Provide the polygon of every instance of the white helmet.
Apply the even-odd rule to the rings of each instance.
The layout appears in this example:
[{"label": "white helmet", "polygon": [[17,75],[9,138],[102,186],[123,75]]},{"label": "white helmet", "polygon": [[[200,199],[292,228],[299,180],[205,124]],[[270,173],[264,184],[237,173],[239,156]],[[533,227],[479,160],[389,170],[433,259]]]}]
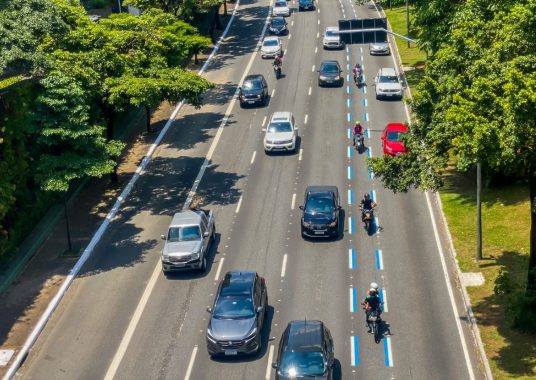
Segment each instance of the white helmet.
[{"label": "white helmet", "polygon": [[373,282],[370,285],[371,291],[373,288],[376,292],[377,290],[378,292],[379,286],[377,283]]}]

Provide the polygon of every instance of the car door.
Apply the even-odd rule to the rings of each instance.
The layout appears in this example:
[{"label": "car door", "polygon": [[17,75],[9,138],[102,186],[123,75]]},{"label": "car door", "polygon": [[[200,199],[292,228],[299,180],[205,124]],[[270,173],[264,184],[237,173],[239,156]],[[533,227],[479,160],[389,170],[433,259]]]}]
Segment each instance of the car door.
[{"label": "car door", "polygon": [[259,313],[257,313],[257,324],[259,328],[259,331],[262,327],[264,322],[264,308],[266,307],[264,304],[264,297],[263,290],[262,288],[260,279],[258,275],[256,275],[255,280],[254,291],[254,295],[255,309],[256,311],[258,307],[263,307],[263,310]]},{"label": "car door", "polygon": [[264,77],[262,79],[263,93],[263,97],[265,100],[268,96],[268,86],[266,81]]}]

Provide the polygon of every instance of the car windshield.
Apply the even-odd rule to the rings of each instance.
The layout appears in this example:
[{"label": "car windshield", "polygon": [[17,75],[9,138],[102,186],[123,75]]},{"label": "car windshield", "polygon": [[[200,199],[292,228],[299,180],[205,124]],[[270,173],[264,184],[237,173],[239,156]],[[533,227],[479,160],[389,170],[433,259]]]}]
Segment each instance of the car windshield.
[{"label": "car windshield", "polygon": [[306,204],[305,212],[313,214],[320,213],[329,213],[334,211],[334,202],[332,198],[327,194],[320,195],[314,195],[309,197]]},{"label": "car windshield", "polygon": [[292,127],[290,123],[288,122],[271,122],[268,128],[268,132],[275,133],[292,132]]},{"label": "car windshield", "polygon": [[273,47],[278,46],[278,41],[276,40],[265,40],[263,44],[263,46],[269,47]]},{"label": "car windshield", "polygon": [[401,137],[404,133],[405,132],[397,131],[392,131],[387,133],[387,139],[388,141],[399,142],[401,141]]},{"label": "car windshield", "polygon": [[286,1],[277,1],[275,4],[276,7],[287,7],[287,5]]},{"label": "car windshield", "polygon": [[398,79],[397,76],[380,76],[379,81],[379,83],[398,83]]},{"label": "car windshield", "polygon": [[260,80],[249,80],[245,82],[244,81],[243,87],[244,89],[249,90],[255,90],[262,89],[262,84]]},{"label": "car windshield", "polygon": [[284,25],[285,22],[284,19],[276,18],[271,20],[273,21],[271,22],[272,26],[276,26],[278,27]]},{"label": "car windshield", "polygon": [[200,231],[199,226],[187,226],[183,227],[171,227],[168,232],[168,242],[192,241],[196,241],[201,239],[201,235]]},{"label": "car windshield", "polygon": [[326,64],[322,66],[321,71],[323,73],[339,73],[339,68],[337,65],[333,64]]},{"label": "car windshield", "polygon": [[218,299],[214,309],[213,317],[217,319],[236,319],[251,318],[255,315],[254,311],[252,298],[249,296],[223,296]]},{"label": "car windshield", "polygon": [[280,371],[286,374],[290,374],[306,376],[319,376],[324,374],[326,365],[324,359],[322,351],[286,351],[283,355],[280,365]]},{"label": "car windshield", "polygon": [[328,30],[327,32],[326,30],[325,36],[330,37],[334,37],[338,36],[338,33],[334,31],[330,30]]}]

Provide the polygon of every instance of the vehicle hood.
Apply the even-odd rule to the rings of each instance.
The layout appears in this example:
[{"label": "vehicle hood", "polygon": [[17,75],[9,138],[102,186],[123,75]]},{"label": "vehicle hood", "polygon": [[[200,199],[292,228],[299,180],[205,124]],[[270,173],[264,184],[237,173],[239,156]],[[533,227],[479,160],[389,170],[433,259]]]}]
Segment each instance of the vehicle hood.
[{"label": "vehicle hood", "polygon": [[270,24],[270,25],[269,29],[273,31],[281,31],[285,29],[286,27],[286,25],[284,24],[276,25],[278,26],[274,25]]},{"label": "vehicle hood", "polygon": [[243,89],[241,90],[241,94],[245,96],[253,96],[260,95],[263,93],[263,89],[261,88],[259,89]]},{"label": "vehicle hood", "polygon": [[385,141],[385,145],[388,151],[393,154],[402,153],[406,153],[406,150],[404,145],[403,142],[389,141]]},{"label": "vehicle hood", "polygon": [[211,318],[209,328],[211,332],[212,337],[218,340],[240,340],[245,338],[251,331],[256,325],[256,321],[255,316],[251,318],[243,319],[221,319]]},{"label": "vehicle hood", "polygon": [[333,42],[339,42],[340,40],[340,36],[336,35],[337,36],[328,36],[326,35],[322,38],[324,38],[324,41]]},{"label": "vehicle hood", "polygon": [[328,379],[327,375],[309,376],[298,375],[292,376],[292,377],[286,374],[283,374],[279,372],[278,375],[279,379],[282,380],[302,379],[317,380],[326,380]]},{"label": "vehicle hood", "polygon": [[266,133],[265,139],[271,141],[275,141],[290,140],[294,138],[294,133],[292,132],[278,132],[276,133]]},{"label": "vehicle hood", "polygon": [[313,0],[299,0],[299,4],[301,4],[308,5],[313,4]]},{"label": "vehicle hood", "polygon": [[201,246],[201,241],[185,241],[183,242],[166,242],[164,246],[163,253],[165,255],[176,256],[180,256],[189,254],[200,251]]},{"label": "vehicle hood", "polygon": [[262,51],[265,52],[276,52],[280,50],[279,46],[265,46],[264,44],[261,48]]},{"label": "vehicle hood", "polygon": [[320,225],[332,223],[336,218],[336,213],[334,212],[320,213],[313,213],[305,212],[303,216],[304,221],[308,223],[314,224],[318,224]]},{"label": "vehicle hood", "polygon": [[334,79],[340,76],[342,74],[335,72],[331,73],[333,72],[326,73],[320,72],[320,76],[324,78],[332,78]]},{"label": "vehicle hood", "polygon": [[388,45],[383,43],[371,43],[370,48],[373,50],[384,50],[388,48]]},{"label": "vehicle hood", "polygon": [[402,87],[400,83],[377,83],[377,87],[382,90],[401,90]]}]

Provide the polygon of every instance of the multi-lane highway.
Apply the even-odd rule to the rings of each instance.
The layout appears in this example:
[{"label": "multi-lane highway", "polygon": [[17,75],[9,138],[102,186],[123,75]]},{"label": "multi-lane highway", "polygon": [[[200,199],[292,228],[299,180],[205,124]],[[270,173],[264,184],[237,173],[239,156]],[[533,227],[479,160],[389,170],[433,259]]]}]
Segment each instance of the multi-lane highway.
[{"label": "multi-lane highway", "polygon": [[[379,67],[396,67],[392,57],[371,57],[366,46],[352,45],[343,50],[329,51],[322,50],[322,31],[342,18],[377,17],[376,10],[357,6],[349,0],[321,0],[314,11],[298,13],[295,1],[288,2],[294,12],[288,19],[289,35],[282,37],[284,49],[283,78],[275,80],[270,60],[262,60],[256,51],[272,4],[267,0],[241,3],[228,35],[208,69],[207,78],[220,85],[206,97],[206,104],[199,111],[185,105],[148,167],[43,332],[17,376],[30,379],[270,379],[280,336],[287,323],[294,319],[322,319],[330,329],[335,343],[336,379],[481,379],[470,336],[460,320],[464,313],[453,281],[447,281],[427,197],[419,191],[397,196],[386,190],[367,168],[364,155],[381,155],[380,133],[388,122],[408,120],[403,101],[376,101],[371,83]],[[270,304],[261,353],[253,357],[228,360],[211,360],[206,351],[205,335],[209,316],[205,309],[212,304],[217,285],[226,271],[240,269],[254,270],[266,278]],[[164,233],[173,213],[181,210],[208,153],[210,159],[193,200],[215,211],[218,234],[216,249],[205,274],[185,274],[166,278],[161,272],[159,256],[163,243],[158,237]],[[344,234],[335,241],[305,241],[300,235],[300,209],[306,185],[338,185],[343,206]],[[261,129],[274,111],[292,111],[299,127],[300,141],[296,154],[264,155]],[[372,280],[381,284],[385,320],[390,332],[377,345],[366,330],[360,304]],[[258,73],[267,77],[271,99],[266,107],[241,109],[235,99],[237,87],[245,75]],[[323,59],[337,59],[344,69],[345,85],[339,88],[318,88],[316,71]],[[370,192],[379,205],[376,213],[380,229],[369,237],[361,226],[358,204],[364,192]],[[358,119],[367,129],[367,153],[360,155],[350,147],[349,128]],[[356,88],[348,71],[357,62],[364,64],[366,87]]]}]

